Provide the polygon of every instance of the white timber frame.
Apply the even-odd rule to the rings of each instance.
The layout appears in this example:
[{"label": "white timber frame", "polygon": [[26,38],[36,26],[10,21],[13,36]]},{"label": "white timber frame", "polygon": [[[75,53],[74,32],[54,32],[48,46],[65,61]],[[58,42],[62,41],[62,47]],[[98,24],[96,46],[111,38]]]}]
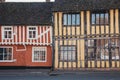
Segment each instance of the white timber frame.
[{"label": "white timber frame", "polygon": [[[1,37],[0,44],[5,45],[19,45],[17,44],[24,45],[51,45],[52,43],[52,26],[1,26],[0,29],[1,27],[1,33],[2,35],[0,37]],[[10,34],[12,34],[12,38],[8,39],[10,38],[4,38],[4,28],[11,28],[12,33]],[[36,29],[35,31],[36,33],[35,38],[29,38],[29,28],[31,27],[32,29],[32,27]]]}]

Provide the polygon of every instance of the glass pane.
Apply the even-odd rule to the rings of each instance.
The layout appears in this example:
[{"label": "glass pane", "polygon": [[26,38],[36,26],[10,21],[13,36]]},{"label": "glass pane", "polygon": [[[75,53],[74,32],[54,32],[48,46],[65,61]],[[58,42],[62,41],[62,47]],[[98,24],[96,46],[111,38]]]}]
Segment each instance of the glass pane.
[{"label": "glass pane", "polygon": [[100,20],[99,14],[96,14],[96,24],[99,24],[99,18]]},{"label": "glass pane", "polygon": [[76,23],[76,18],[75,14],[72,14],[72,25],[75,25]]},{"label": "glass pane", "polygon": [[63,55],[64,54],[63,58],[64,56],[64,60],[65,60],[69,59],[67,57],[67,51],[64,51]]},{"label": "glass pane", "polygon": [[105,24],[108,24],[108,13],[106,13],[105,16]]},{"label": "glass pane", "polygon": [[9,31],[8,38],[12,38],[12,33],[13,32]]},{"label": "glass pane", "polygon": [[77,14],[76,17],[76,25],[80,25],[80,14]]},{"label": "glass pane", "polygon": [[95,14],[92,14],[92,24],[95,24]]},{"label": "glass pane", "polygon": [[0,60],[3,60],[3,48],[0,48]]},{"label": "glass pane", "polygon": [[89,48],[88,51],[88,59],[90,59],[94,58],[94,48]]},{"label": "glass pane", "polygon": [[33,38],[36,38],[36,31],[33,31]]},{"label": "glass pane", "polygon": [[71,23],[71,14],[68,14],[68,25],[71,25],[72,21]]},{"label": "glass pane", "polygon": [[90,47],[94,47],[94,40],[88,40],[88,44],[86,44]]},{"label": "glass pane", "polygon": [[63,51],[61,51],[60,56],[60,60],[63,60]]},{"label": "glass pane", "polygon": [[7,38],[7,31],[5,31],[4,34],[4,38]]},{"label": "glass pane", "polygon": [[76,57],[75,53],[76,55],[75,51],[72,51],[72,55],[71,53],[72,57],[73,62],[75,59],[76,61]]},{"label": "glass pane", "polygon": [[67,25],[67,14],[64,14],[63,18],[64,16],[63,20],[64,19],[63,21],[63,25]]},{"label": "glass pane", "polygon": [[107,48],[102,48],[101,51],[101,59],[104,60],[108,60],[109,58],[109,49]]},{"label": "glass pane", "polygon": [[105,23],[104,20],[105,22],[104,18],[104,14],[100,14],[100,23],[98,24],[104,24]]},{"label": "glass pane", "polygon": [[29,38],[32,38],[32,31],[29,31]]},{"label": "glass pane", "polygon": [[0,53],[3,53],[3,48],[0,48]]}]

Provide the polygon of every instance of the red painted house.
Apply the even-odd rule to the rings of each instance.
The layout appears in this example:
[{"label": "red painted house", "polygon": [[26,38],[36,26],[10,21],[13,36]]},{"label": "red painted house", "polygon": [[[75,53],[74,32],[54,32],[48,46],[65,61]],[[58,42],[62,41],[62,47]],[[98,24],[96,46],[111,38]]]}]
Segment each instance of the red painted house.
[{"label": "red painted house", "polygon": [[51,13],[52,2],[45,2],[41,3],[0,3],[0,67],[51,67],[52,65],[52,46],[51,48],[52,42],[52,20],[52,11]]}]

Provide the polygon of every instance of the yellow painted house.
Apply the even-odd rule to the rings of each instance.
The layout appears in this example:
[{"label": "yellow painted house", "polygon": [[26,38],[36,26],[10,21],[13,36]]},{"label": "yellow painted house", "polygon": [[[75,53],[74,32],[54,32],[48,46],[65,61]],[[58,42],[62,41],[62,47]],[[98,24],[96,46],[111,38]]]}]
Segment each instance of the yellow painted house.
[{"label": "yellow painted house", "polygon": [[54,25],[53,31],[54,37],[54,50],[53,48],[54,54],[54,59],[55,59],[53,64],[55,69],[74,69],[91,68],[89,69],[96,68],[101,68],[99,69],[105,68],[103,69],[112,68],[120,68],[120,1],[118,0],[56,0],[53,7],[53,13],[54,19],[53,17]]}]

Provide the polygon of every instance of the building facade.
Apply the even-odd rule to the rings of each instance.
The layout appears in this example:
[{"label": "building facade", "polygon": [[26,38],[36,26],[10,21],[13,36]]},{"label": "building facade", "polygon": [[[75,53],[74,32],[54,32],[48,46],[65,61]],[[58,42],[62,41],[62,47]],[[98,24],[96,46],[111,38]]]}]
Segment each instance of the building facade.
[{"label": "building facade", "polygon": [[13,66],[17,67],[21,66],[30,67],[53,67],[53,69],[87,69],[85,68],[94,69],[94,68],[101,69],[115,68],[119,69],[120,67],[120,1],[118,0],[55,0],[55,2],[50,2],[50,0],[47,0],[47,2],[31,3],[1,3],[0,6],[0,62],[0,66],[3,67],[7,66],[8,67]]},{"label": "building facade", "polygon": [[[0,18],[0,67],[8,67],[6,68],[15,67],[51,67],[52,65],[52,26],[50,20],[51,22],[51,7],[52,3],[47,2],[45,3],[1,3],[0,6],[0,11],[1,11],[0,15],[1,20]],[[43,10],[46,5],[46,9],[44,12]]]},{"label": "building facade", "polygon": [[72,0],[56,0],[56,1],[53,8],[54,20],[54,43],[55,47],[54,51],[55,51],[54,59],[55,57],[54,64],[55,69],[76,69],[91,68],[89,69],[95,68],[99,69],[106,68],[120,68],[120,21],[120,12],[119,7],[120,9],[120,4],[119,0]]}]

